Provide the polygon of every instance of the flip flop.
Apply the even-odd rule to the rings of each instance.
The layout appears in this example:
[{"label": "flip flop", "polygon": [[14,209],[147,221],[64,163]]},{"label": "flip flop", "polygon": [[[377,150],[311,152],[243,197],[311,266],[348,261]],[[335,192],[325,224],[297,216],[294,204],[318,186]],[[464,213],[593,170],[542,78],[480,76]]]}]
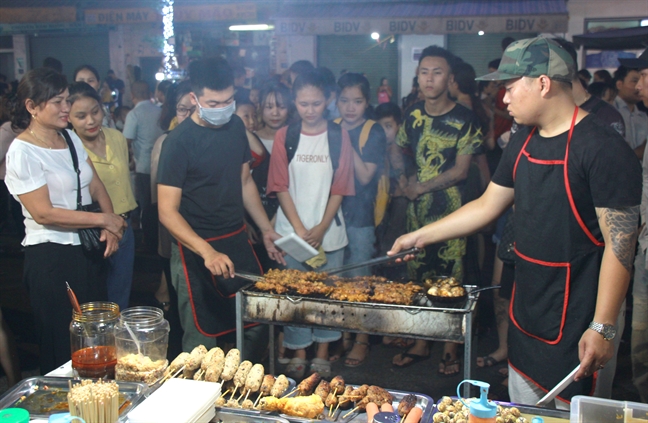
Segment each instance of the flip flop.
[{"label": "flip flop", "polygon": [[402,358],[407,358],[411,359],[411,361],[407,363],[400,365],[399,365],[392,363],[392,366],[398,368],[406,368],[411,366],[415,364],[429,359],[430,358],[430,354],[423,356],[421,355],[404,352],[405,353],[401,353]]},{"label": "flip flop", "polygon": [[482,361],[483,359],[483,364],[481,367],[480,365],[476,363],[478,367],[485,368],[494,366],[501,362],[497,360],[493,357],[491,355],[481,357]]}]

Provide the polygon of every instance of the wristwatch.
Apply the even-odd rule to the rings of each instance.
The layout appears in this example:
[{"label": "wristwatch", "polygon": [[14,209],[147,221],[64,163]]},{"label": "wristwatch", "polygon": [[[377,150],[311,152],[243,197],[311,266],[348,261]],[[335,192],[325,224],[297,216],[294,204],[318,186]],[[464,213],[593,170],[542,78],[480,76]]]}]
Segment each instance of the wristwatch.
[{"label": "wristwatch", "polygon": [[602,335],[605,340],[610,341],[614,339],[616,335],[616,329],[613,325],[607,324],[603,324],[592,321],[589,325],[589,329],[590,329]]}]

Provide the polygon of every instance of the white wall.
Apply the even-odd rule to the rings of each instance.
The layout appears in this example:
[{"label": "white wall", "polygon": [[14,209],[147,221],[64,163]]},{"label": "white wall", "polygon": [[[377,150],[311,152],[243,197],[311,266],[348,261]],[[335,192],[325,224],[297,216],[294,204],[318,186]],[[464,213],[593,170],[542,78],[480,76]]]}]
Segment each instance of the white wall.
[{"label": "white wall", "polygon": [[424,48],[431,45],[437,45],[441,47],[446,47],[446,39],[445,35],[400,35],[398,38],[399,60],[399,67],[398,104],[400,104],[400,99],[405,96],[410,92],[412,85],[412,80],[416,73],[418,62],[412,61],[412,48]]},{"label": "white wall", "polygon": [[280,74],[289,68],[295,62],[299,60],[307,60],[317,66],[317,36],[307,36],[299,35],[297,36],[277,36],[276,44],[276,72]]}]

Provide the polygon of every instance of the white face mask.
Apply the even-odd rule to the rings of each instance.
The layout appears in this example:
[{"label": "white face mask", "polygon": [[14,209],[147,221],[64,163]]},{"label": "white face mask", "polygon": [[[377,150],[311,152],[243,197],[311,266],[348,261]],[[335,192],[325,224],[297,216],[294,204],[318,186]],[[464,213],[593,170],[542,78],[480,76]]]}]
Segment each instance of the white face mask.
[{"label": "white face mask", "polygon": [[212,125],[216,126],[220,126],[225,124],[229,122],[231,118],[235,111],[236,106],[234,101],[230,104],[225,107],[219,108],[212,108],[202,107],[199,102],[197,98],[195,98],[199,109],[199,117],[203,120]]}]

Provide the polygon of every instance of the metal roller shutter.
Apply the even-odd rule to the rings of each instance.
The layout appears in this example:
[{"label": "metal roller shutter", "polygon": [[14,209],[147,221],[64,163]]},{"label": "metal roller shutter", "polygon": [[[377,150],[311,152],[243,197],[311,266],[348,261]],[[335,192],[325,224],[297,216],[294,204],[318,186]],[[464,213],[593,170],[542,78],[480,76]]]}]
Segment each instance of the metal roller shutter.
[{"label": "metal roller shutter", "polygon": [[501,41],[506,37],[510,36],[517,40],[534,37],[538,34],[532,33],[493,33],[480,36],[476,34],[451,34],[447,36],[447,42],[448,50],[473,66],[478,76],[488,73],[487,65],[489,62],[502,57]]},{"label": "metal roller shutter", "polygon": [[35,36],[30,36],[30,51],[32,68],[40,67],[46,57],[53,57],[61,61],[63,65],[63,72],[71,83],[73,75],[73,71],[79,66],[85,64],[89,64],[96,68],[103,80],[110,67],[108,32],[104,33],[59,35]]},{"label": "metal roller shutter", "polygon": [[[318,36],[317,51],[318,65],[327,67],[332,70],[336,77],[339,78],[341,70],[345,69],[351,72],[364,73],[368,78],[371,88],[371,104],[377,104],[376,91],[382,77],[386,77],[395,94],[398,92],[398,52],[396,39],[393,43],[388,40],[379,44],[368,35],[341,36],[335,35]],[[391,99],[397,103],[399,99]]]}]

